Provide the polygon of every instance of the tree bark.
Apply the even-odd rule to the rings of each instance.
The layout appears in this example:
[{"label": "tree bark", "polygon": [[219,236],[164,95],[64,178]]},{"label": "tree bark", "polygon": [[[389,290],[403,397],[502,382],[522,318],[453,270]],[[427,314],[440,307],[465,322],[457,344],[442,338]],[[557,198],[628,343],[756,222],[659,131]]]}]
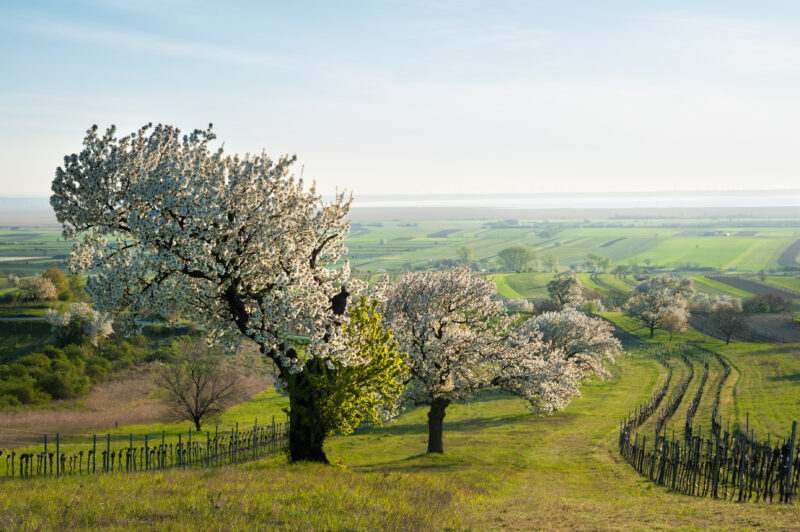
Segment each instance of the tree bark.
[{"label": "tree bark", "polygon": [[290,407],[289,416],[290,420],[289,433],[289,454],[291,462],[304,461],[308,462],[329,463],[323,448],[324,441],[328,433],[328,428],[322,415],[321,408],[322,401],[317,396],[319,390],[314,386],[313,379],[315,372],[324,370],[324,364],[315,359],[308,362],[303,371],[288,377]]},{"label": "tree bark", "polygon": [[654,335],[655,325],[650,325],[649,330],[650,328],[650,338],[653,339],[654,337]]},{"label": "tree bark", "polygon": [[429,436],[427,453],[443,453],[443,420],[445,416],[445,409],[450,404],[449,400],[438,398],[432,401],[428,415],[428,420]]}]

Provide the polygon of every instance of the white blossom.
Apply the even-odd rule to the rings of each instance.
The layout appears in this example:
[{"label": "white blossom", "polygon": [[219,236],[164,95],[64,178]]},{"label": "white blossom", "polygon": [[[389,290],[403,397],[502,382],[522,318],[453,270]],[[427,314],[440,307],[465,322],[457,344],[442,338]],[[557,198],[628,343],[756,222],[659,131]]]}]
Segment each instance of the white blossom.
[{"label": "white blossom", "polygon": [[24,278],[18,283],[24,299],[32,301],[43,301],[55,299],[57,295],[57,289],[50,279],[42,277],[31,277]]},{"label": "white blossom", "polygon": [[497,291],[493,282],[470,275],[469,268],[459,267],[442,273],[426,272],[405,274],[396,284],[387,287],[384,308],[384,318],[407,354],[407,384],[404,401],[414,404],[430,404],[437,399],[449,401],[467,399],[478,390],[494,386],[509,390],[523,398],[538,412],[550,412],[564,407],[579,391],[580,381],[592,374],[605,374],[603,366],[619,349],[619,343],[611,335],[609,326],[601,320],[589,318],[573,309],[558,313],[546,313],[515,328],[499,302],[491,300]]},{"label": "white blossom", "polygon": [[77,302],[71,304],[68,310],[62,313],[58,313],[55,309],[48,309],[45,314],[45,320],[55,328],[66,328],[72,323],[77,321],[83,323],[83,331],[90,340],[93,345],[97,345],[98,339],[108,337],[113,331],[113,319],[109,314],[92,309],[91,306],[83,302]]},{"label": "white blossom", "polygon": [[264,155],[226,155],[221,148],[213,152],[208,145],[215,138],[210,129],[181,136],[178,129],[168,125],[146,126],[134,133],[117,139],[114,126],[101,135],[96,126],[87,132],[82,153],[66,156],[53,181],[51,202],[67,238],[80,238],[69,259],[72,271],[91,271],[86,287],[97,308],[118,314],[126,331],[137,330],[136,321],[150,311],[165,316],[175,312],[204,325],[211,339],[223,340],[242,333],[260,345],[263,353],[273,358],[282,372],[301,371],[305,362],[291,347],[297,324],[308,338],[305,356],[335,357],[348,364],[354,359],[335,326],[348,316],[334,313],[335,302],[346,300],[348,290],[353,293],[362,288],[349,280],[349,264],[333,267],[346,251],[342,240],[349,226],[347,219],[351,200],[340,192],[331,203],[323,203],[314,186],[306,191],[303,180],[289,174],[296,157],[285,156],[275,161]]},{"label": "white blossom", "polygon": [[638,320],[649,329],[651,339],[655,330],[666,316],[674,316],[685,321],[689,318],[686,299],[694,289],[690,279],[669,275],[665,275],[641,282],[634,288],[633,293],[626,306],[625,310],[626,314]]}]

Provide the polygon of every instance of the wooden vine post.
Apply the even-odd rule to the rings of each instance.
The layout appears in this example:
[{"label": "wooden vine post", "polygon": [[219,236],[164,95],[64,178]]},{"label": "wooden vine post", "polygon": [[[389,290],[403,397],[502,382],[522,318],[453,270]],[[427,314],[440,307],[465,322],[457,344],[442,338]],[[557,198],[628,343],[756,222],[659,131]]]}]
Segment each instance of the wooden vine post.
[{"label": "wooden vine post", "polygon": [[797,422],[794,420],[792,427],[792,433],[788,459],[786,479],[785,498],[786,503],[789,503],[791,499],[792,485],[792,462],[795,451],[795,449]]}]

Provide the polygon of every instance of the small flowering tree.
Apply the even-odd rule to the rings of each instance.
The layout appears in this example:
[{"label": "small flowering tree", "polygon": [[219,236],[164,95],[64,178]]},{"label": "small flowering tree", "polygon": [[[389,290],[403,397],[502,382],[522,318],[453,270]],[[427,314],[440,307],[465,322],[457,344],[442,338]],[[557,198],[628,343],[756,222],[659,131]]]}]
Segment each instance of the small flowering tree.
[{"label": "small flowering tree", "polygon": [[[578,392],[580,381],[588,375],[601,372],[603,360],[612,358],[619,344],[604,338],[596,348],[590,337],[603,327],[576,311],[572,314],[548,313],[517,328],[500,303],[492,300],[497,290],[492,282],[470,275],[470,268],[456,268],[442,273],[426,272],[405,274],[397,283],[386,287],[383,318],[394,331],[402,349],[407,352],[404,400],[407,404],[428,406],[428,453],[443,453],[442,431],[446,408],[453,401],[467,399],[480,390],[495,387],[507,390],[525,399],[533,410],[544,413],[563,408]],[[591,323],[596,329],[585,328]]]},{"label": "small flowering tree", "polygon": [[637,320],[649,329],[650,338],[653,338],[655,329],[662,326],[664,319],[670,316],[686,321],[689,315],[686,299],[693,291],[693,286],[690,279],[671,275],[665,275],[641,282],[634,289],[625,309],[627,315]]},{"label": "small flowering tree", "polygon": [[23,299],[29,301],[43,301],[55,299],[58,294],[56,287],[51,280],[43,277],[22,278],[19,284]]},{"label": "small flowering tree", "polygon": [[[322,405],[313,390],[337,365],[350,366],[365,363],[341,331],[350,318],[346,312],[348,298],[361,287],[349,278],[349,264],[332,267],[344,254],[343,237],[348,228],[349,199],[339,193],[330,203],[323,202],[313,186],[309,190],[289,173],[295,157],[282,157],[275,162],[264,154],[239,156],[211,150],[209,144],[215,137],[210,129],[183,135],[174,126],[147,126],[119,139],[113,126],[101,135],[95,125],[87,132],[82,152],[66,156],[53,181],[51,202],[67,238],[80,238],[70,257],[71,269],[92,271],[85,288],[99,309],[118,313],[125,331],[136,330],[136,321],[148,311],[167,316],[175,311],[203,325],[212,339],[231,339],[237,334],[252,339],[277,368],[278,385],[289,394],[290,409],[289,457],[293,460],[328,461],[322,448],[327,432]],[[296,348],[297,323],[305,337],[303,350]]]}]

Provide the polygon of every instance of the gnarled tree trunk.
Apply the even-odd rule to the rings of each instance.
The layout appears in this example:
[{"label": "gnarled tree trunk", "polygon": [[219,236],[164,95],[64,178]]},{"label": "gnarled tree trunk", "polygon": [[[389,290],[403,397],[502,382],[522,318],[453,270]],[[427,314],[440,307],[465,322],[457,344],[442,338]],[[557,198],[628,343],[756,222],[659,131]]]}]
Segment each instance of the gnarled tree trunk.
[{"label": "gnarled tree trunk", "polygon": [[289,448],[290,461],[294,462],[303,461],[325,463],[329,463],[323,449],[324,441],[329,431],[321,410],[322,401],[318,394],[320,390],[314,386],[313,380],[316,372],[325,371],[324,363],[315,359],[308,362],[302,372],[287,377],[290,407]]},{"label": "gnarled tree trunk", "polygon": [[442,398],[437,398],[432,401],[428,415],[428,420],[429,436],[427,453],[443,453],[443,420],[445,416],[446,407],[450,404],[450,401]]}]

